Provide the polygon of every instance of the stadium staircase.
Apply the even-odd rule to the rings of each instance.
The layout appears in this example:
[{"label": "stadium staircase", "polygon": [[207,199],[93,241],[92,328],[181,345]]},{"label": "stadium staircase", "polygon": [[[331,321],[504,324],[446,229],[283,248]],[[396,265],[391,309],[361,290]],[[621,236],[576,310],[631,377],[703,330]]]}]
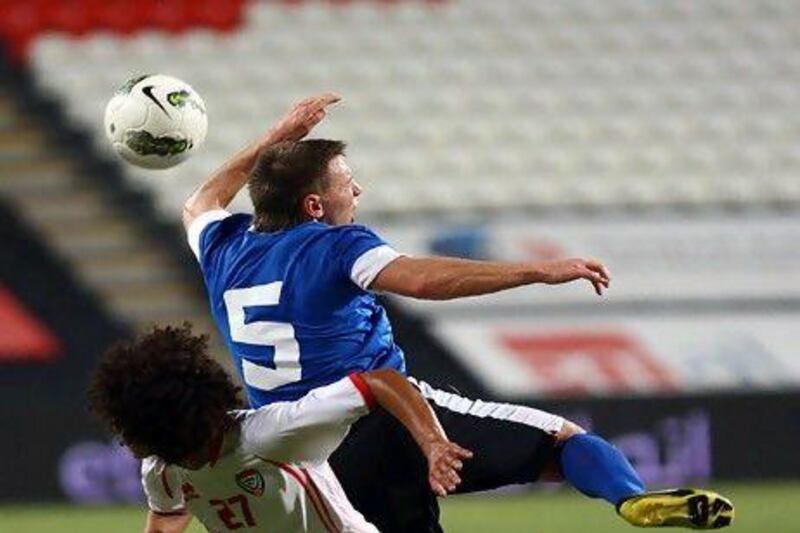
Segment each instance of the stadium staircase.
[{"label": "stadium staircase", "polygon": [[[150,198],[127,187],[116,166],[97,159],[80,133],[70,129],[61,116],[59,106],[37,97],[23,69],[5,69],[0,93],[0,191],[72,267],[87,286],[99,295],[113,313],[137,331],[156,323],[180,323],[185,320],[193,322],[201,332],[213,332],[194,260],[185,244],[175,223],[160,221],[153,210]],[[217,350],[221,350],[220,342],[214,341]]]}]

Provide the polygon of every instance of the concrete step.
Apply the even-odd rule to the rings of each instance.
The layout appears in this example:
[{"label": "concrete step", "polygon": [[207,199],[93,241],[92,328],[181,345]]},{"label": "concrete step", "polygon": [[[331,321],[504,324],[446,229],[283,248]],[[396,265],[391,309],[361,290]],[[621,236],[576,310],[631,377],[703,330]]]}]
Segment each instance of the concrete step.
[{"label": "concrete step", "polygon": [[[82,205],[77,209],[71,205],[62,205],[57,202],[37,202],[33,205],[40,208],[33,212],[28,212],[29,220],[37,225],[53,225],[78,221],[98,220],[108,216],[114,207],[105,203],[87,203]],[[18,202],[21,210],[30,207],[29,202],[22,200]]]},{"label": "concrete step", "polygon": [[118,276],[125,278],[136,279],[144,275],[168,272],[170,277],[180,277],[183,271],[175,264],[174,259],[146,245],[137,248],[126,250],[116,254],[100,254],[76,256],[76,264],[86,275],[105,283],[105,277],[112,278]]},{"label": "concrete step", "polygon": [[182,281],[185,275],[184,270],[167,265],[159,265],[148,268],[142,268],[134,266],[121,266],[117,268],[101,268],[95,269],[88,267],[82,262],[77,262],[75,267],[86,279],[90,279],[99,286],[103,288],[112,288],[116,285],[136,283],[161,283],[170,282],[177,283]]},{"label": "concrete step", "polygon": [[38,128],[35,122],[32,118],[18,112],[16,108],[8,104],[4,108],[2,103],[0,103],[0,134],[7,135],[17,131],[24,131]]},{"label": "concrete step", "polygon": [[204,295],[171,255],[172,251],[150,236],[139,221],[127,218],[116,203],[103,194],[94,183],[79,174],[78,162],[67,152],[48,147],[47,126],[18,110],[12,98],[0,86],[0,193],[9,198],[19,211],[72,267],[80,278],[104,303],[110,311],[138,329],[157,323],[179,324],[186,320],[193,322],[198,333],[208,333],[211,338],[211,351],[229,366],[229,358],[212,322]]},{"label": "concrete step", "polygon": [[55,225],[48,225],[43,227],[46,234],[54,240],[70,247],[75,246],[101,246],[118,247],[124,244],[142,239],[141,230],[131,226],[130,222],[119,216],[110,215],[98,220],[76,220]]},{"label": "concrete step", "polygon": [[4,161],[0,159],[0,172],[4,175],[24,175],[30,173],[41,173],[46,172],[55,173],[72,174],[75,169],[75,162],[71,160],[68,156],[53,152],[51,153],[46,153],[39,157],[31,159],[16,159]]},{"label": "concrete step", "polygon": [[10,173],[3,175],[0,181],[0,192],[5,194],[17,196],[26,195],[52,195],[75,189],[83,186],[74,174],[66,174],[54,172],[29,172],[27,173]]},{"label": "concrete step", "polygon": [[56,152],[48,149],[39,145],[28,145],[21,143],[19,144],[10,144],[6,146],[0,146],[0,167],[6,164],[18,164],[33,163],[39,160],[48,160],[54,156]]},{"label": "concrete step", "polygon": [[31,219],[39,224],[55,218],[60,220],[85,218],[80,215],[89,213],[93,216],[108,213],[106,201],[95,191],[85,189],[81,190],[70,190],[54,197],[47,195],[25,195],[17,196],[15,200],[20,209],[27,214]]},{"label": "concrete step", "polygon": [[100,293],[113,311],[131,323],[162,323],[178,317],[187,316],[192,313],[193,309],[200,306],[200,302],[196,305],[190,305],[185,302],[173,300],[156,300],[150,299],[120,300],[113,294],[108,295]]},{"label": "concrete step", "polygon": [[43,153],[47,148],[47,137],[42,131],[36,128],[31,123],[26,126],[13,129],[15,130],[0,131],[0,151],[21,147],[32,148],[39,148]]},{"label": "concrete step", "polygon": [[112,308],[124,316],[137,322],[145,320],[161,320],[165,315],[176,316],[185,316],[195,313],[194,308],[204,306],[204,301],[195,289],[182,282],[137,282],[116,284],[106,287],[96,287]]}]

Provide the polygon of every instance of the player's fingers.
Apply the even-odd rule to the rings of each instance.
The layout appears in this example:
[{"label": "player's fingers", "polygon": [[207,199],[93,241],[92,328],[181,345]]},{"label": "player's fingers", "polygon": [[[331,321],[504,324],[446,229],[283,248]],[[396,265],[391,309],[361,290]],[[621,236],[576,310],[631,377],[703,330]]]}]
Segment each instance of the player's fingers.
[{"label": "player's fingers", "polygon": [[471,458],[471,453],[466,451],[451,450],[447,455],[447,464],[459,470],[463,468],[463,463],[462,459],[467,459]]},{"label": "player's fingers", "polygon": [[445,459],[446,464],[450,467],[457,470],[461,470],[463,467],[462,461],[455,456],[451,455],[447,455]]},{"label": "player's fingers", "polygon": [[321,106],[324,107],[337,103],[342,100],[342,96],[334,92],[330,92],[322,95],[317,98],[316,103]]},{"label": "player's fingers", "polygon": [[434,466],[434,470],[436,474],[443,478],[447,478],[448,474],[453,468],[449,465],[448,465],[444,457],[439,459]]},{"label": "player's fingers", "polygon": [[448,472],[447,477],[450,482],[452,486],[451,490],[455,489],[457,485],[461,484],[461,479],[457,472],[456,471],[451,469],[452,470],[448,470]]},{"label": "player's fingers", "polygon": [[606,282],[611,280],[610,273],[606,266],[599,261],[594,259],[591,259],[586,262],[586,266],[593,271],[599,273]]},{"label": "player's fingers", "polygon": [[609,279],[602,274],[601,273],[597,273],[596,278],[598,281],[607,286],[610,281]]},{"label": "player's fingers", "polygon": [[587,277],[592,283],[599,292],[599,294],[602,293],[603,289],[609,287],[610,280],[606,277],[600,272],[594,271],[589,271],[591,274]]},{"label": "player's fingers", "polygon": [[447,494],[447,492],[444,488],[432,475],[429,479],[429,483],[433,492],[437,495],[444,498]]},{"label": "player's fingers", "polygon": [[304,103],[304,107],[313,112],[327,107],[340,101],[341,97],[337,94],[333,93],[326,93],[319,96],[313,97]]},{"label": "player's fingers", "polygon": [[455,488],[450,480],[445,475],[441,474],[436,474],[433,479],[433,482],[439,487],[441,496],[445,496],[451,491]]},{"label": "player's fingers", "polygon": [[449,477],[453,474],[458,475],[456,466],[454,462],[460,463],[460,460],[449,457],[447,455],[443,455],[436,461],[435,470],[438,472],[448,477]]},{"label": "player's fingers", "polygon": [[468,459],[473,457],[473,453],[471,450],[464,448],[459,445],[455,443],[451,443],[451,450],[457,455],[462,458]]},{"label": "player's fingers", "polygon": [[441,474],[436,477],[436,481],[441,488],[445,491],[449,493],[454,491],[460,483],[460,478],[455,478],[449,475]]},{"label": "player's fingers", "polygon": [[312,105],[317,101],[318,97],[316,96],[311,96],[303,99],[297,102],[293,107],[298,110],[307,108]]},{"label": "player's fingers", "polygon": [[605,284],[609,281],[601,272],[591,269],[587,267],[584,272],[585,277],[588,279]]},{"label": "player's fingers", "polygon": [[601,274],[592,270],[587,266],[583,266],[578,268],[578,276],[582,278],[586,279],[594,283],[601,283],[604,279]]},{"label": "player's fingers", "polygon": [[301,114],[300,117],[304,120],[311,118],[320,110],[324,110],[325,107],[342,99],[334,93],[326,93],[322,95],[308,97],[301,100],[293,106],[293,112]]},{"label": "player's fingers", "polygon": [[601,271],[607,281],[607,286],[611,279],[610,272],[606,266],[602,264],[600,264]]},{"label": "player's fingers", "polygon": [[597,295],[602,297],[603,286],[601,282],[597,281],[591,280],[591,282]]},{"label": "player's fingers", "polygon": [[438,479],[448,490],[452,490],[461,483],[461,479],[456,470],[450,467],[444,466],[436,472],[436,474]]}]

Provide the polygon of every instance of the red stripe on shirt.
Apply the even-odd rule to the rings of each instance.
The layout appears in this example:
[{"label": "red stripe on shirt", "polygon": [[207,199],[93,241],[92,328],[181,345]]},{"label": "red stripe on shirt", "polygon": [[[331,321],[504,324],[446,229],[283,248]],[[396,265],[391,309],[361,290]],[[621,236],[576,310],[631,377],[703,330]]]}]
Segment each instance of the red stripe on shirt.
[{"label": "red stripe on shirt", "polygon": [[170,499],[174,498],[173,493],[170,487],[167,479],[166,474],[167,467],[166,466],[161,469],[160,478],[165,492]]},{"label": "red stripe on shirt", "polygon": [[366,405],[370,411],[373,411],[378,405],[369,385],[367,383],[359,373],[351,373],[348,377],[361,395]]},{"label": "red stripe on shirt", "polygon": [[[294,469],[288,464],[275,461],[256,456],[263,461],[277,467],[286,472],[296,480],[308,495],[313,507],[321,522],[329,533],[340,533],[334,524],[327,522],[330,518],[323,502],[316,499],[320,496],[313,491],[309,484],[302,474]],[[320,511],[321,506],[325,511]]]},{"label": "red stripe on shirt", "polygon": [[312,491],[317,497],[320,501],[322,507],[328,520],[333,524],[335,523],[330,514],[330,510],[327,505],[321,494],[321,492],[310,474],[305,468],[300,468],[301,472],[305,474],[306,479]]},{"label": "red stripe on shirt", "polygon": [[323,522],[330,525],[331,529],[338,531],[334,521],[331,517],[330,512],[325,501],[322,497],[320,492],[313,480],[305,469],[286,464],[285,466],[289,469],[294,470],[297,476],[301,476],[305,481],[305,487],[308,492],[312,502],[316,502],[316,506],[317,512],[323,520]]}]

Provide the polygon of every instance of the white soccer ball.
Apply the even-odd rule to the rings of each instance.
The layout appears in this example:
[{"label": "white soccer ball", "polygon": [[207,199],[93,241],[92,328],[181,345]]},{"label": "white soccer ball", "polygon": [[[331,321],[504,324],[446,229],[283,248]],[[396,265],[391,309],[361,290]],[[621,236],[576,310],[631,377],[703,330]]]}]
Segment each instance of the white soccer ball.
[{"label": "white soccer ball", "polygon": [[106,106],[104,124],[106,134],[115,151],[131,164],[148,169],[165,169],[176,165],[197,151],[204,141],[207,131],[207,118],[205,104],[199,95],[185,82],[170,76],[156,74],[141,76],[128,80],[111,99]]}]

